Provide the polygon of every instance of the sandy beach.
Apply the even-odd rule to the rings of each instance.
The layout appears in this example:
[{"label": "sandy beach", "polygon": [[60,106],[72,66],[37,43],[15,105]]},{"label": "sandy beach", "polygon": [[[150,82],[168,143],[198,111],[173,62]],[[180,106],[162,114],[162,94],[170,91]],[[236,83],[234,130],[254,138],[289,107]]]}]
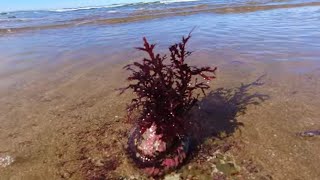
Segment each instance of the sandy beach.
[{"label": "sandy beach", "polygon": [[[168,45],[178,41],[181,36],[186,34],[196,25],[204,24],[196,28],[188,48],[195,51],[189,59],[191,64],[217,66],[217,80],[210,82],[211,88],[200,100],[200,109],[195,107],[191,113],[193,119],[201,124],[202,139],[198,149],[191,154],[189,160],[179,169],[166,177],[186,179],[218,179],[219,172],[223,172],[226,179],[274,179],[317,180],[320,176],[320,141],[319,137],[299,137],[297,133],[312,130],[320,130],[320,84],[319,33],[315,32],[316,26],[305,26],[320,16],[319,6],[314,5],[298,12],[304,14],[310,11],[318,13],[309,18],[309,22],[295,20],[294,15],[297,11],[290,9],[254,12],[248,13],[220,15],[204,14],[158,18],[125,24],[76,27],[65,29],[42,30],[1,36],[0,41],[8,44],[0,46],[0,157],[9,157],[13,159],[12,165],[0,166],[0,179],[150,179],[138,171],[127,156],[125,148],[132,124],[126,122],[126,105],[135,96],[131,93],[120,95],[116,89],[126,85],[127,72],[121,68],[130,62],[140,59],[145,55],[132,49],[141,45],[141,36],[146,36],[158,44],[158,50],[165,53]],[[281,19],[273,20],[265,17],[291,13],[287,20]],[[219,167],[222,162],[232,162],[232,170]],[[296,27],[296,30],[286,31],[285,27]],[[262,16],[265,21],[254,21]],[[244,28],[251,21],[251,28]],[[235,23],[242,19],[244,23]],[[162,23],[163,29],[158,28]],[[258,27],[265,27],[266,31]]]}]

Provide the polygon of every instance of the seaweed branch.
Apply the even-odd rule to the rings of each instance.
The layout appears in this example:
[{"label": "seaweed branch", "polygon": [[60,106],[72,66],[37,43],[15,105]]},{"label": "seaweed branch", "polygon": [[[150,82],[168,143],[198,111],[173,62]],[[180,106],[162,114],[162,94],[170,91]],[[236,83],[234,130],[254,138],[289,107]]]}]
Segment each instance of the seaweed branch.
[{"label": "seaweed branch", "polygon": [[156,46],[155,44],[150,44],[144,36],[143,41],[143,46],[135,49],[146,52],[147,57],[143,58],[142,62],[134,62],[125,66],[124,69],[130,71],[131,73],[127,80],[131,83],[128,86],[120,89],[122,93],[129,89],[133,90],[137,97],[132,100],[127,109],[129,119],[131,116],[132,112],[136,110],[140,111],[141,116],[135,120],[141,127],[143,131],[148,128],[154,123],[158,126],[157,133],[159,134],[163,134],[170,137],[184,135],[188,122],[187,118],[185,118],[186,113],[197,103],[200,94],[194,92],[199,89],[204,93],[210,87],[206,82],[215,78],[216,67],[201,67],[191,66],[186,63],[185,59],[193,53],[187,50],[186,51],[186,46],[191,37],[191,33],[186,37],[182,37],[182,41],[169,47],[170,57],[153,52]]}]

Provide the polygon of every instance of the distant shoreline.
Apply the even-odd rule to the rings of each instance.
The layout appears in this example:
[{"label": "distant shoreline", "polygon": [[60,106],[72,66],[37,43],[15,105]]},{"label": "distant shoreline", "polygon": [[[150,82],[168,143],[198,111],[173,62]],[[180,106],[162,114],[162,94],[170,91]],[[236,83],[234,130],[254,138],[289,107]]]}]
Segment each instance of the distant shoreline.
[{"label": "distant shoreline", "polygon": [[[141,21],[150,20],[160,18],[178,16],[184,16],[205,13],[222,14],[245,13],[261,11],[281,9],[295,8],[306,7],[316,7],[320,6],[320,2],[308,2],[304,3],[291,4],[269,5],[250,5],[230,7],[216,7],[209,5],[195,5],[184,7],[161,9],[163,10],[143,10],[135,12],[130,13],[127,15],[123,15],[117,16],[120,12],[116,10],[111,10],[104,12],[111,17],[91,17],[77,18],[63,21],[53,22],[45,25],[41,24],[35,24],[34,26],[26,25],[22,27],[9,27],[0,29],[0,36],[6,34],[21,33],[30,31],[34,31],[56,29],[81,26],[88,25],[108,25],[124,23],[129,23]],[[80,10],[86,10],[90,11],[99,8],[106,8],[104,7],[88,7],[81,9],[70,9],[70,11],[53,11],[59,13],[67,12],[72,13],[72,11]],[[12,21],[24,21],[26,18],[19,19],[19,17],[13,16]],[[119,7],[123,5],[117,5],[107,7]]]}]

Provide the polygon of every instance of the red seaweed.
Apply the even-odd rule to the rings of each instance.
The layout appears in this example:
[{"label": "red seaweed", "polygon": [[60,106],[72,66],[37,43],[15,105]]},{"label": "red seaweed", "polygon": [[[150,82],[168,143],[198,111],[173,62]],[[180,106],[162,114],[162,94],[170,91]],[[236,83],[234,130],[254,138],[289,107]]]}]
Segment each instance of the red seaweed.
[{"label": "red seaweed", "polygon": [[[182,41],[169,47],[169,57],[154,52],[156,45],[148,42],[146,38],[143,38],[144,46],[136,48],[146,53],[147,57],[140,62],[132,62],[123,68],[131,72],[128,78],[129,86],[120,89],[122,93],[131,88],[136,95],[127,108],[129,121],[133,120],[137,125],[129,138],[128,145],[128,152],[137,165],[147,174],[151,176],[158,176],[162,175],[167,171],[174,169],[181,165],[186,158],[189,151],[190,141],[187,133],[191,122],[186,116],[190,109],[197,104],[200,93],[196,93],[196,90],[201,90],[204,95],[205,90],[209,88],[208,81],[215,78],[215,72],[217,68],[191,66],[186,62],[186,58],[192,54],[191,52],[186,50],[186,46],[191,36],[190,32],[187,37],[182,37]],[[134,111],[140,112],[138,118],[131,119],[131,116]]]},{"label": "red seaweed", "polygon": [[[154,122],[157,127],[157,134],[164,134],[163,138],[169,138],[178,134],[182,136],[185,132],[188,123],[185,117],[186,113],[196,104],[199,94],[195,94],[195,90],[199,89],[203,92],[210,87],[206,82],[215,78],[215,72],[217,68],[189,66],[186,62],[186,58],[192,54],[192,52],[186,50],[186,45],[191,37],[191,33],[186,37],[182,37],[182,41],[169,47],[170,54],[169,58],[165,55],[161,55],[154,52],[156,45],[154,44],[150,44],[144,36],[143,41],[143,47],[137,47],[138,50],[146,52],[148,57],[143,59],[142,62],[135,62],[124,67],[127,70],[131,72],[131,75],[127,78],[130,83],[127,87],[121,89],[121,93],[128,89],[132,89],[136,96],[128,107],[128,117],[130,118],[131,113],[135,110],[139,110],[141,114],[139,118],[134,120],[141,126],[142,130],[149,128]],[[198,77],[203,77],[201,82]],[[169,59],[169,63],[164,62]]]}]

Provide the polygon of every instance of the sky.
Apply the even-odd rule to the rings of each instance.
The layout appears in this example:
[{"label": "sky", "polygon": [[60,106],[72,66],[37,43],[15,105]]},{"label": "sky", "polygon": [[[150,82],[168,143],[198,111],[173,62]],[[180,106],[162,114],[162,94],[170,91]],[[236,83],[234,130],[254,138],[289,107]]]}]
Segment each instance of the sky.
[{"label": "sky", "polygon": [[74,7],[93,6],[97,6],[114,4],[125,3],[131,3],[144,1],[153,1],[151,0],[0,0],[0,11],[7,11],[26,10],[30,10],[49,9],[70,8]]}]

